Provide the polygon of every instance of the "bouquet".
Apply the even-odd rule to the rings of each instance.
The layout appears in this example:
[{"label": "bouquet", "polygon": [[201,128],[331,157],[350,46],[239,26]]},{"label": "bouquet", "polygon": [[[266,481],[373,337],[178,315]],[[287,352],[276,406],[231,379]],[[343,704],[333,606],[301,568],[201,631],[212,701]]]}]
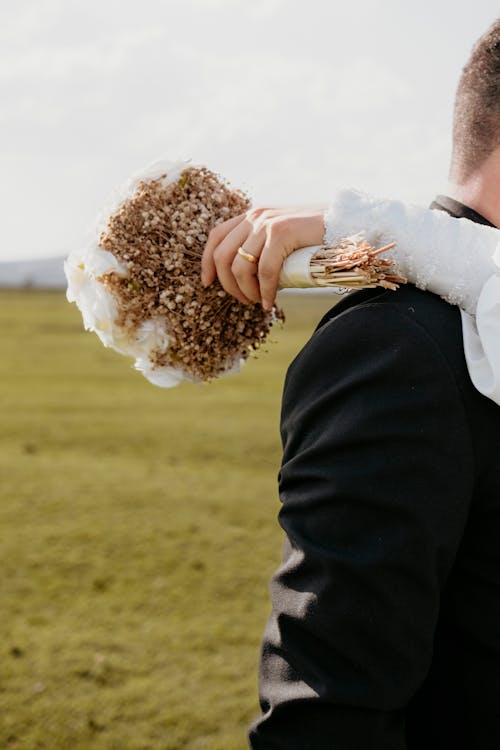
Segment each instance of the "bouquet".
[{"label": "bouquet", "polygon": [[[67,281],[67,300],[76,303],[82,314],[85,328],[96,333],[104,345],[135,359],[135,367],[153,384],[164,387],[173,386],[184,380],[201,384],[238,371],[246,359],[257,351],[268,335],[272,325],[285,320],[284,312],[275,305],[268,313],[258,303],[243,304],[227,293],[217,279],[206,289],[201,284],[201,257],[212,226],[249,210],[252,201],[243,191],[232,188],[218,175],[202,165],[192,165],[185,161],[162,161],[154,164],[132,178],[116,192],[98,221],[96,235],[85,249],[71,252],[64,264]],[[360,234],[345,238],[338,246],[313,246],[297,250],[285,260],[280,276],[279,288],[304,287],[343,287],[349,289],[378,286],[393,289],[406,281],[394,268],[394,262],[379,256],[394,245],[377,249],[368,244]]]}]

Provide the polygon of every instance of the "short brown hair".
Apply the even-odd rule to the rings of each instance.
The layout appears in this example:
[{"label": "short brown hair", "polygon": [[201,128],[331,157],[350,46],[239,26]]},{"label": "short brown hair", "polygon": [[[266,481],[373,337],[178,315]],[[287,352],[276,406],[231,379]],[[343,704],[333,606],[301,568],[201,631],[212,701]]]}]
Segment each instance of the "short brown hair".
[{"label": "short brown hair", "polygon": [[463,182],[481,166],[490,154],[500,143],[500,19],[497,19],[475,44],[468,62],[463,69],[458,86],[455,99],[453,130],[453,150],[450,174],[457,183]]}]

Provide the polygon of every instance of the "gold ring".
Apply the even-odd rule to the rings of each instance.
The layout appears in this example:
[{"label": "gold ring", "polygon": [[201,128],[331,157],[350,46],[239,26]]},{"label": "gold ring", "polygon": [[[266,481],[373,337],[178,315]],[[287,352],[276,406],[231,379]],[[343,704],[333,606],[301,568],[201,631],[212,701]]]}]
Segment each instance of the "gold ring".
[{"label": "gold ring", "polygon": [[242,256],[243,258],[252,263],[258,263],[258,257],[254,256],[253,254],[249,253],[243,249],[244,248],[240,246],[238,250],[238,254]]}]

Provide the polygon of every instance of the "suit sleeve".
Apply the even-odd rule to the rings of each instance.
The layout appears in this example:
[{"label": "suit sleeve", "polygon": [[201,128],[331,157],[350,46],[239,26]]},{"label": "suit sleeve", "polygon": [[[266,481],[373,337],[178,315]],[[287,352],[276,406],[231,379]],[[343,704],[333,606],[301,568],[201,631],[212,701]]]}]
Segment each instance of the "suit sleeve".
[{"label": "suit sleeve", "polygon": [[285,533],[283,560],[270,582],[272,609],[263,637],[259,677],[261,715],[249,729],[249,745],[255,750],[399,750],[405,749],[405,707],[425,678],[431,662],[434,633],[442,589],[452,565],[463,532],[472,493],[473,469],[469,431],[459,392],[447,362],[431,336],[419,324],[390,305],[370,304],[351,308],[318,329],[288,368],[283,394],[281,428],[284,455],[278,476],[281,507],[278,519]]}]

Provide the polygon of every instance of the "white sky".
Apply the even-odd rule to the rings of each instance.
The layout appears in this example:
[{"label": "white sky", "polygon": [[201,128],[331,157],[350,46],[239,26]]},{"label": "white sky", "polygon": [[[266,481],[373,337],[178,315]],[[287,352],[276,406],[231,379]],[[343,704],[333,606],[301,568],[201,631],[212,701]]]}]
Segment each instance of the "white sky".
[{"label": "white sky", "polygon": [[254,205],[327,201],[337,187],[354,187],[378,194],[425,204],[446,189],[454,92],[461,70],[476,39],[499,14],[497,0],[414,2],[388,0],[143,0],[22,0],[0,4],[0,189],[2,233],[0,260],[65,254],[84,241],[109,193],[132,173],[155,159],[187,159],[206,165],[251,194]]}]

